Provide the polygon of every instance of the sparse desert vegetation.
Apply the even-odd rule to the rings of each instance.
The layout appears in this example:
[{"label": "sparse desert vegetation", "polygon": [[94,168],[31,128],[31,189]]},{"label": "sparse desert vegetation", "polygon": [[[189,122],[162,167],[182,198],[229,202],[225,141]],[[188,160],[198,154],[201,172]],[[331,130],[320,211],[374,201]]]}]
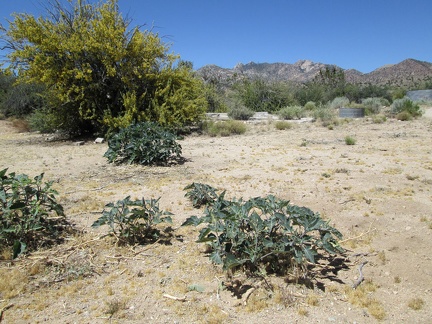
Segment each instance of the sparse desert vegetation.
[{"label": "sparse desert vegetation", "polygon": [[[228,323],[339,322],[430,322],[432,274],[431,249],[432,208],[431,109],[427,101],[415,102],[408,90],[431,88],[430,63],[412,60],[378,71],[378,77],[372,83],[365,77],[347,78],[352,72],[337,67],[304,61],[295,81],[275,72],[259,74],[233,73],[226,68],[215,75],[214,68],[194,70],[192,62],[182,61],[152,29],[134,28],[118,9],[118,0],[94,3],[83,1],[51,1],[40,19],[26,14],[15,14],[0,38],[11,51],[9,65],[0,71],[0,322],[100,323]],[[264,72],[271,64],[250,64]],[[392,71],[398,82],[382,73]],[[344,115],[352,112],[362,118]]]},{"label": "sparse desert vegetation", "polygon": [[[78,146],[72,141],[47,141],[44,135],[37,133],[19,133],[9,121],[0,121],[0,153],[3,163],[17,174],[27,173],[30,179],[43,172],[45,178],[58,193],[56,197],[74,231],[66,232],[62,241],[24,253],[12,260],[12,251],[4,248],[1,255],[0,306],[5,323],[46,319],[52,322],[115,321],[244,322],[262,319],[281,322],[289,316],[299,321],[364,321],[366,313],[369,321],[411,321],[424,322],[429,319],[428,306],[432,301],[428,288],[432,280],[427,271],[432,266],[426,254],[431,247],[429,240],[424,240],[430,233],[432,195],[430,187],[432,174],[429,141],[432,120],[424,117],[402,123],[391,117],[379,124],[367,118],[341,122],[330,130],[319,122],[298,124],[281,132],[274,123],[247,123],[244,134],[215,137],[209,135],[187,136],[179,142],[185,162],[168,166],[113,164],[103,157],[108,147],[106,143],[98,144],[89,141]],[[235,259],[224,260],[226,268],[211,261],[212,247],[195,242],[205,226],[180,226],[191,217],[204,215],[207,203],[216,199],[225,190],[225,200],[230,202],[274,195],[295,205],[308,207],[320,214],[322,220],[340,231],[343,236],[339,241],[343,254],[303,268],[286,262],[283,274],[275,272],[268,256],[259,256],[268,266],[244,261],[249,267],[239,267],[233,263],[246,258],[238,254]],[[152,218],[145,229],[135,226],[134,217],[170,217],[171,223]],[[116,219],[115,230],[107,226],[91,227],[103,217],[108,225],[111,213]],[[120,218],[128,216],[127,224],[137,230],[133,233],[117,228]],[[356,134],[357,143],[349,148],[342,139],[348,134]],[[276,243],[263,240],[262,251]],[[189,186],[193,183],[208,183],[211,187]],[[114,214],[123,205],[131,211]],[[400,303],[400,296],[414,296],[404,303]],[[146,234],[143,242],[136,238],[141,232]],[[193,196],[183,189],[196,190]]]}]

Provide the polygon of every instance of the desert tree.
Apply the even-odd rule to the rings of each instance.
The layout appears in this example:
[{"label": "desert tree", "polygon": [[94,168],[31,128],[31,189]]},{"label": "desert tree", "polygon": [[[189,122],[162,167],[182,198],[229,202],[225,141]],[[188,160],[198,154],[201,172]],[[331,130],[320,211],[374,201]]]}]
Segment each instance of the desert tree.
[{"label": "desert tree", "polygon": [[266,81],[264,78],[256,78],[248,79],[246,78],[235,83],[233,87],[237,98],[242,105],[253,111],[261,111],[274,112],[285,106],[290,105],[295,103],[290,86],[288,83]]},{"label": "desert tree", "polygon": [[203,83],[194,76],[191,66],[187,64],[179,64],[179,56],[170,52],[170,47],[162,41],[158,34],[141,26],[131,27],[131,20],[121,14],[117,0],[110,0],[94,3],[84,0],[50,0],[43,16],[38,17],[25,13],[14,14],[7,30],[3,26],[1,38],[8,49],[9,68],[14,70],[20,82],[40,82],[47,88],[45,93],[49,106],[45,114],[55,116],[59,128],[71,133],[96,132],[104,132],[116,130],[137,121],[154,121],[166,126],[179,127],[198,121],[206,110],[206,102],[203,92]]}]

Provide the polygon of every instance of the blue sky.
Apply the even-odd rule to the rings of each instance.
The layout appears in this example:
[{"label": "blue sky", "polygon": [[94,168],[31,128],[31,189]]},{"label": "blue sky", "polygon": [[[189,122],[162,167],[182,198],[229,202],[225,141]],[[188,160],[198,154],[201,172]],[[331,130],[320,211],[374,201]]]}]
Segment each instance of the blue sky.
[{"label": "blue sky", "polygon": [[[247,63],[252,61],[256,63],[273,62],[295,63],[298,59],[337,65],[345,69],[353,68],[365,73],[369,72],[383,65],[398,63],[408,58],[432,62],[432,1],[428,0],[250,0],[119,0],[120,11],[133,20],[132,26],[144,24],[162,37],[165,42],[171,44],[171,51],[180,55],[182,59],[192,61],[196,69],[210,63],[230,69],[238,63]],[[5,24],[5,19],[10,19],[11,12],[26,12],[38,16],[43,12],[42,8],[47,0],[0,0],[0,23]]]}]

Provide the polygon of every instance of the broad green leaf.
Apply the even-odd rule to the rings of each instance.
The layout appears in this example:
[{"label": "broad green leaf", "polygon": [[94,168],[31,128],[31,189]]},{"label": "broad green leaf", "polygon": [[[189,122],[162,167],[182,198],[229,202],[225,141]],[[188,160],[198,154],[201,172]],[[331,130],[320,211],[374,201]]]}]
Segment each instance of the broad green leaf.
[{"label": "broad green leaf", "polygon": [[215,250],[216,251],[213,251],[210,255],[210,259],[213,263],[218,264],[223,264],[222,259],[219,252]]},{"label": "broad green leaf", "polygon": [[13,259],[17,258],[20,255],[26,251],[27,245],[24,243],[16,240],[14,243],[13,248]]},{"label": "broad green leaf", "polygon": [[194,215],[186,219],[187,220],[180,225],[183,226],[189,226],[194,225],[192,226],[197,226],[201,223],[201,219]]},{"label": "broad green leaf", "polygon": [[0,178],[4,178],[8,169],[9,168],[6,168],[0,171]]},{"label": "broad green leaf", "polygon": [[193,284],[188,286],[188,290],[191,291],[204,292],[205,290],[206,289],[202,286],[197,284]]},{"label": "broad green leaf", "polygon": [[266,238],[264,238],[263,241],[263,246],[267,248],[272,248],[274,246],[274,242],[273,241]]},{"label": "broad green leaf", "polygon": [[234,267],[238,266],[244,263],[236,258],[233,254],[229,253],[227,253],[225,258],[223,262],[224,266],[224,269],[230,269]]},{"label": "broad green leaf", "polygon": [[314,257],[316,253],[307,246],[304,246],[303,244],[302,248],[304,255],[310,262],[315,263],[315,259]]}]

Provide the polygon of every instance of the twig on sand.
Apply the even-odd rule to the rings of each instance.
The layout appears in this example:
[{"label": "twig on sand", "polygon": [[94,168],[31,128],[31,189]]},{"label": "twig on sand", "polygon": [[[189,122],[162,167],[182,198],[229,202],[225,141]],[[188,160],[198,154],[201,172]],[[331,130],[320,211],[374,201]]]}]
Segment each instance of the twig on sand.
[{"label": "twig on sand", "polygon": [[4,307],[0,310],[0,321],[1,323],[3,319],[3,315],[6,310],[14,306],[13,304],[10,304]]},{"label": "twig on sand", "polygon": [[168,298],[173,300],[185,302],[186,300],[186,296],[182,297],[178,297],[172,296],[168,294],[164,294],[163,297]]},{"label": "twig on sand", "polygon": [[363,282],[364,278],[362,271],[363,266],[369,262],[367,261],[365,261],[361,263],[358,269],[360,275],[358,279],[352,286],[353,289],[355,289]]},{"label": "twig on sand", "polygon": [[344,240],[339,241],[339,244],[344,243],[348,241],[355,240],[362,238],[362,237],[371,233],[377,230],[375,229],[377,228],[372,228],[373,222],[372,222],[369,227],[367,231],[358,235],[354,237],[348,238]]},{"label": "twig on sand", "polygon": [[246,307],[248,299],[249,298],[251,294],[255,291],[255,289],[257,288],[253,287],[248,290],[247,291],[244,295],[244,299],[243,297],[244,301],[243,302]]}]

